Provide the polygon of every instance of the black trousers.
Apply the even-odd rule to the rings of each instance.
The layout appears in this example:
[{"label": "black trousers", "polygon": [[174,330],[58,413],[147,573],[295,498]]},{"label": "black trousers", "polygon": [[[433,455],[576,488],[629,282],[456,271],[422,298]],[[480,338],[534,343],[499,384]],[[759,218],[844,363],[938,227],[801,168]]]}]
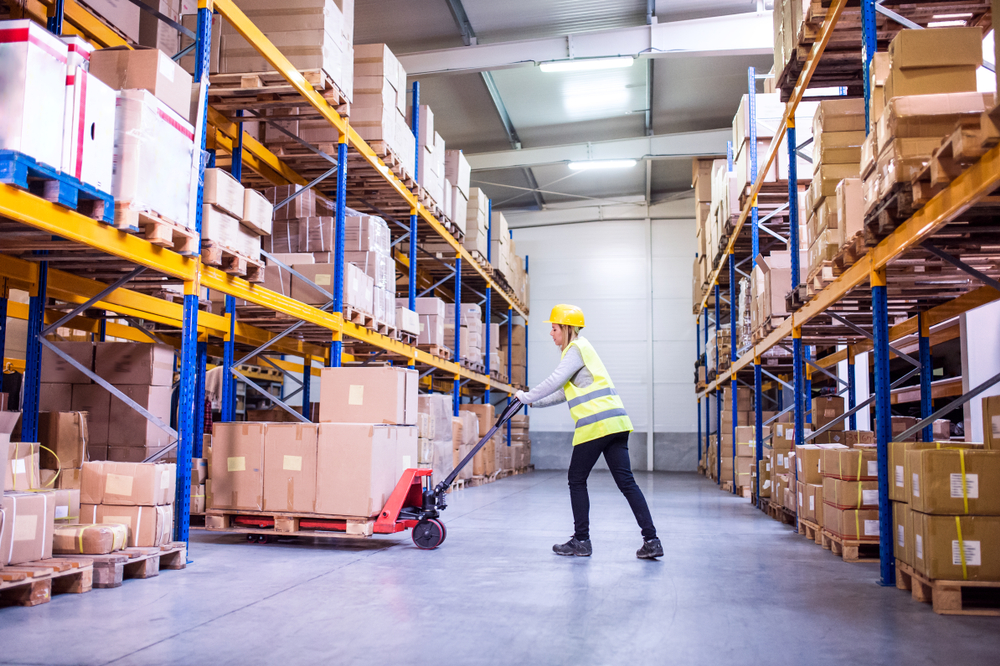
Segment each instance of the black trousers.
[{"label": "black trousers", "polygon": [[627,444],[629,436],[628,432],[613,434],[574,446],[568,473],[568,479],[575,526],[575,537],[579,540],[589,540],[589,497],[587,489],[587,479],[602,452],[618,487],[629,503],[644,538],[649,539],[656,537],[656,532],[647,503],[632,474]]}]

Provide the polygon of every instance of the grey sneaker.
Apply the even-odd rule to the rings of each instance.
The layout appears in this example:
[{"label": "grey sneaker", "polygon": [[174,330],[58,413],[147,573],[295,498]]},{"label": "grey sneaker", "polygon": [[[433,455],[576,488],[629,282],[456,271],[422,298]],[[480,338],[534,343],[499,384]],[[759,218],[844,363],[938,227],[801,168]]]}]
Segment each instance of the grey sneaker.
[{"label": "grey sneaker", "polygon": [[644,541],[643,546],[637,551],[636,556],[641,559],[654,559],[663,556],[663,551],[661,543],[658,538],[653,538],[648,540]]},{"label": "grey sneaker", "polygon": [[592,546],[590,540],[579,541],[574,537],[564,544],[553,545],[553,552],[562,556],[573,556],[588,557],[592,555]]}]

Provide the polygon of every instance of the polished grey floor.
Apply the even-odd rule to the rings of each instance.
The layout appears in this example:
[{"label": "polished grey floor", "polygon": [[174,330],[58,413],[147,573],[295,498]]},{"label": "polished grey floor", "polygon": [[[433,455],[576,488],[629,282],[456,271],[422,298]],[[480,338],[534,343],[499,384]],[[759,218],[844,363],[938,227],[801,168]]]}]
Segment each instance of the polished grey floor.
[{"label": "polished grey floor", "polygon": [[538,472],[455,493],[445,514],[450,535],[437,551],[416,551],[407,534],[354,542],[255,545],[231,536],[195,533],[191,546],[192,565],[186,570],[81,595],[63,595],[40,607],[0,609],[0,664],[670,664],[962,664],[1000,664],[1000,618],[938,616],[904,592],[876,587],[877,566],[845,563],[694,474],[637,474],[651,506],[667,555],[659,562],[638,561],[633,555],[641,539],[627,506],[606,471],[591,478],[593,558],[564,559],[551,554],[550,545],[571,535],[571,517],[564,475],[556,472]]}]

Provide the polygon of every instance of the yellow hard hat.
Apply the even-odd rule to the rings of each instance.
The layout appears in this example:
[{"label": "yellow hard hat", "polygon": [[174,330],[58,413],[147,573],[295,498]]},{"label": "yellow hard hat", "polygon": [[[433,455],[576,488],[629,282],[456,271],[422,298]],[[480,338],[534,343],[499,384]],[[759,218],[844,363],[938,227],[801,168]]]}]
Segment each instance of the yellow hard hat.
[{"label": "yellow hard hat", "polygon": [[576,306],[564,304],[558,304],[552,309],[548,323],[567,325],[581,328],[585,326],[584,314],[580,308]]}]

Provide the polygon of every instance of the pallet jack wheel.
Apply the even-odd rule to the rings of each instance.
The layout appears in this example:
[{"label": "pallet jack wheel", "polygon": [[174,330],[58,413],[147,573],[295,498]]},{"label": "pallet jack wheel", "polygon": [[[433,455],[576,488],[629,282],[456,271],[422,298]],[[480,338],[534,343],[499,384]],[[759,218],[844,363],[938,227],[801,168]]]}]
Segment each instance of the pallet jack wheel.
[{"label": "pallet jack wheel", "polygon": [[443,523],[436,519],[427,519],[418,523],[412,530],[412,539],[414,543],[418,548],[426,550],[434,549],[443,543],[446,536],[446,530]]}]

